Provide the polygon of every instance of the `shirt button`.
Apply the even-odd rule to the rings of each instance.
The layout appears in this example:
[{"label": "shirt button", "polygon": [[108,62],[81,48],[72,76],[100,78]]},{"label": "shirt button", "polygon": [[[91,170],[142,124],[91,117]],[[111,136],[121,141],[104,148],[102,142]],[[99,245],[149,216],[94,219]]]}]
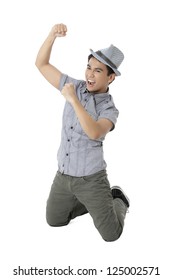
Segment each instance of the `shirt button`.
[{"label": "shirt button", "polygon": [[71,126],[71,129],[73,129],[73,126]]},{"label": "shirt button", "polygon": [[68,154],[67,152],[66,156],[70,155]]}]

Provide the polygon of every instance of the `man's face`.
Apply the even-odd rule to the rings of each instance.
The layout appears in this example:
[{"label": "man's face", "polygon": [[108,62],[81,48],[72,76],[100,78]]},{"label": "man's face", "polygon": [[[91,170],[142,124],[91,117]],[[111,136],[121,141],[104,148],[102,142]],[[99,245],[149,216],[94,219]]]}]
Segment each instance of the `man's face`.
[{"label": "man's face", "polygon": [[115,78],[115,74],[114,73],[108,76],[108,71],[106,65],[98,61],[96,58],[92,57],[91,58],[88,63],[85,73],[86,82],[88,91],[95,93],[104,93],[106,92],[109,85],[114,79]]}]

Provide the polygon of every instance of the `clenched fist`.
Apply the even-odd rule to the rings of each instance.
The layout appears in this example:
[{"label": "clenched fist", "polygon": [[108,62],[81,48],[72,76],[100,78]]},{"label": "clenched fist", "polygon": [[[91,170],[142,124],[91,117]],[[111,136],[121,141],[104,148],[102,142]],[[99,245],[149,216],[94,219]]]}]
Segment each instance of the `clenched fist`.
[{"label": "clenched fist", "polygon": [[66,36],[67,28],[65,24],[58,24],[54,25],[51,31],[51,35],[53,35],[55,37],[62,37]]},{"label": "clenched fist", "polygon": [[63,88],[61,92],[62,94],[68,102],[72,104],[76,99],[77,99],[74,85],[71,83],[66,83]]}]

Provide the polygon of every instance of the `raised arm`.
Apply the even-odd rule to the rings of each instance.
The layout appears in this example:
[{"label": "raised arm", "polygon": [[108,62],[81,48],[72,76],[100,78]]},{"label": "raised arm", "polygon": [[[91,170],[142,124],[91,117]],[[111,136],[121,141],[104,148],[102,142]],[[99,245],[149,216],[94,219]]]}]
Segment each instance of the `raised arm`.
[{"label": "raised arm", "polygon": [[56,24],[51,30],[48,36],[42,45],[37,55],[36,61],[35,64],[39,70],[49,83],[50,82],[55,88],[59,88],[59,84],[61,75],[61,72],[55,67],[49,63],[51,53],[53,44],[54,44],[56,38],[58,37],[62,37],[66,36],[67,29],[66,25],[62,24]]}]

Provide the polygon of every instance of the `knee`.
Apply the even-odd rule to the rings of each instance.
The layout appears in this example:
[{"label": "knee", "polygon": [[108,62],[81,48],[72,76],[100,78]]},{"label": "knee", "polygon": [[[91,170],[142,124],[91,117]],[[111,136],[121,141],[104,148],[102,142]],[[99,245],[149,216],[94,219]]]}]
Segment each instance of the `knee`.
[{"label": "knee", "polygon": [[115,236],[110,238],[106,238],[106,240],[103,236],[103,240],[107,242],[111,242],[116,241],[120,238],[121,235],[117,236]]},{"label": "knee", "polygon": [[107,235],[103,235],[102,237],[104,241],[109,242],[117,241],[120,237],[122,234],[122,230],[123,232],[122,227],[119,232],[113,233],[111,233]]},{"label": "knee", "polygon": [[55,219],[55,220],[47,216],[46,215],[46,220],[48,225],[52,227],[58,227],[65,226],[69,224],[69,221],[62,221],[58,219]]},{"label": "knee", "polygon": [[69,222],[63,223],[56,222],[48,221],[47,219],[47,224],[52,227],[59,227],[68,225]]}]

